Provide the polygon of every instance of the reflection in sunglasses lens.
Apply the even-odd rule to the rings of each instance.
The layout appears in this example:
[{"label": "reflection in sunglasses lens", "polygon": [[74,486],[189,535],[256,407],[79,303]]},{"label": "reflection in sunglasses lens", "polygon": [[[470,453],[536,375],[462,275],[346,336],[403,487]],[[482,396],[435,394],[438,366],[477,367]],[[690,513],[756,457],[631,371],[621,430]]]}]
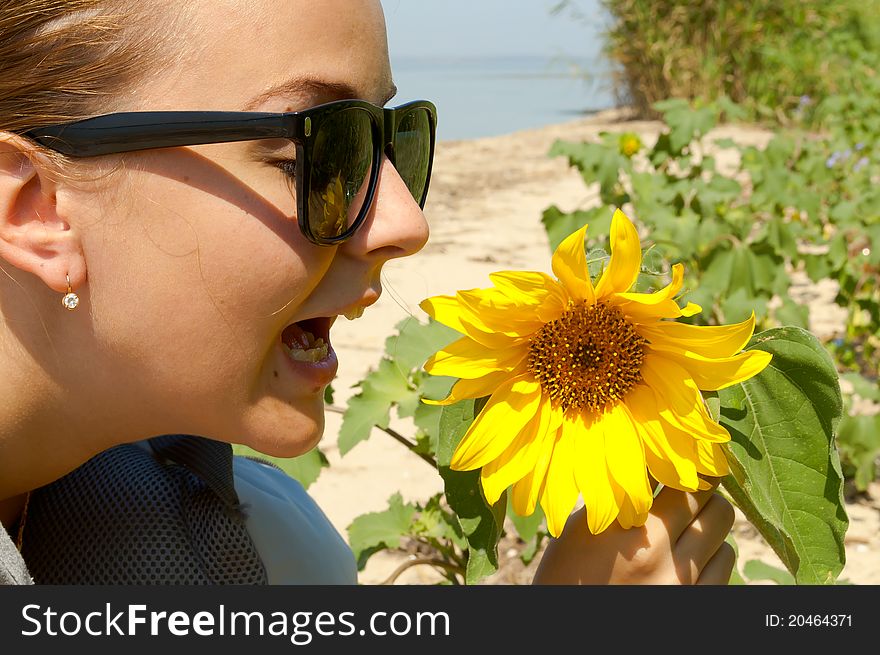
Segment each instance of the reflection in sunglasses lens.
[{"label": "reflection in sunglasses lens", "polygon": [[312,233],[319,238],[329,238],[342,235],[357,216],[364,198],[363,187],[370,170],[373,150],[372,123],[370,114],[356,108],[349,108],[325,118],[315,138],[312,158],[308,216]]},{"label": "reflection in sunglasses lens", "polygon": [[411,194],[417,202],[421,202],[425,189],[430,161],[430,125],[427,111],[423,109],[413,109],[398,124],[394,147],[395,159],[395,167],[400,175],[407,185]]}]

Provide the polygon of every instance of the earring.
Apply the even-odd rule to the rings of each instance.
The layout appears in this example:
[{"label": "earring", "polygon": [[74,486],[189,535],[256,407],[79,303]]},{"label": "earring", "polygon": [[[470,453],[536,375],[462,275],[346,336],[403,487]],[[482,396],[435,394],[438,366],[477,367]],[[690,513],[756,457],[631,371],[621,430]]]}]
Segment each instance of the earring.
[{"label": "earring", "polygon": [[72,292],[70,284],[69,275],[66,275],[67,283],[67,292],[62,298],[61,302],[64,307],[69,310],[73,310],[79,305],[79,300],[78,295]]}]

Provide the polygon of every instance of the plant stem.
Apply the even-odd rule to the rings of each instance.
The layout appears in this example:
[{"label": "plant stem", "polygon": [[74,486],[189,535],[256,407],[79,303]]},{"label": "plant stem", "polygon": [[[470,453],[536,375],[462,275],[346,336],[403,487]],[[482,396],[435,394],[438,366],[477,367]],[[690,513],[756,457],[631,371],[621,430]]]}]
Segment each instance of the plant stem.
[{"label": "plant stem", "polygon": [[[392,585],[402,573],[413,566],[422,565],[432,565],[454,574],[463,575],[463,571],[460,567],[438,559],[422,558],[418,558],[404,562],[394,570],[388,578],[380,584],[383,585]],[[458,585],[457,579],[453,581]]]},{"label": "plant stem", "polygon": [[[391,437],[405,446],[412,452],[436,470],[438,467],[437,462],[431,456],[424,453],[416,452],[417,445],[396,431],[390,428],[386,428],[376,425],[376,427],[382,430]],[[344,414],[345,409],[341,407],[333,405],[327,405],[326,409],[335,413]]]}]

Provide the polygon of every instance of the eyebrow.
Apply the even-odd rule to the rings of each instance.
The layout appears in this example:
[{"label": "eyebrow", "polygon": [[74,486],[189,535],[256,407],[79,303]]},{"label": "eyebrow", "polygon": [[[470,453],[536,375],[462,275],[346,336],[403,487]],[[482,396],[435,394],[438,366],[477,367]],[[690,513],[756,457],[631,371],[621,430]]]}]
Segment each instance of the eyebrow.
[{"label": "eyebrow", "polygon": [[[282,83],[269,88],[252,99],[243,107],[242,111],[252,111],[257,107],[269,100],[276,97],[300,97],[304,95],[311,95],[339,99],[359,98],[359,93],[350,85],[343,82],[333,82],[307,77],[302,78],[292,78]],[[397,94],[397,88],[392,82],[382,98],[382,105],[386,104],[389,100]]]}]

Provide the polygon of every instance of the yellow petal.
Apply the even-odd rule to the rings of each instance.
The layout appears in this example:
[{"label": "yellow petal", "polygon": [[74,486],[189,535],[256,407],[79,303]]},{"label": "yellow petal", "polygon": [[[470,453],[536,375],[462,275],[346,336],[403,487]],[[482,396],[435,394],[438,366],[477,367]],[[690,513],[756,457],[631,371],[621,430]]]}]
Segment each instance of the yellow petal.
[{"label": "yellow petal", "polygon": [[688,302],[685,307],[680,307],[677,302],[673,299],[682,286],[684,267],[680,264],[675,264],[672,269],[673,279],[669,285],[657,292],[648,294],[642,293],[628,293],[618,294],[612,297],[612,304],[616,307],[634,324],[651,324],[662,319],[670,319],[692,316],[701,312],[701,306]]},{"label": "yellow petal", "polygon": [[457,292],[456,296],[461,303],[488,328],[493,332],[501,333],[509,336],[520,337],[528,336],[542,327],[544,323],[538,312],[540,305],[536,304],[521,304],[514,301],[497,289],[478,289]]},{"label": "yellow petal", "polygon": [[546,475],[551,459],[554,444],[557,437],[557,432],[548,432],[544,437],[540,452],[534,468],[523,478],[513,486],[511,498],[514,511],[521,516],[529,516],[534,512],[538,499],[542,493],[546,479]]},{"label": "yellow petal", "polygon": [[729,464],[723,448],[720,444],[703,441],[697,442],[698,465],[698,469],[701,474],[708,475],[715,477],[723,477],[729,473]]},{"label": "yellow petal", "polygon": [[575,478],[585,504],[588,526],[592,534],[600,534],[615,520],[618,515],[624,494],[622,489],[612,481],[606,460],[605,435],[601,425],[580,414],[570,423],[563,422],[563,430],[567,429],[575,432]]},{"label": "yellow petal", "polygon": [[453,470],[470,470],[478,468],[493,460],[502,453],[536,412],[542,396],[539,385],[529,373],[504,382],[491,397],[481,412],[474,420],[463,438],[456,448],[450,465]]},{"label": "yellow petal", "polygon": [[624,496],[617,519],[622,528],[627,529],[634,527],[640,527],[644,525],[649,515],[647,511],[642,513],[636,512],[633,504],[628,496]]},{"label": "yellow petal", "polygon": [[451,296],[435,296],[423,300],[419,306],[427,314],[437,321],[468,336],[487,347],[506,347],[518,341],[518,337],[495,332],[482,322],[480,318],[461,303],[457,297]]},{"label": "yellow petal", "polygon": [[578,488],[575,481],[574,466],[574,441],[571,431],[563,429],[558,431],[540,500],[541,505],[544,511],[547,521],[548,532],[554,537],[559,537],[577,501],[578,495]]},{"label": "yellow petal", "polygon": [[772,358],[772,354],[758,350],[747,351],[734,356],[711,359],[691,351],[651,344],[647,350],[665,359],[673,361],[688,372],[699,389],[710,391],[720,390],[748,379],[761,372],[769,363]]},{"label": "yellow petal", "polygon": [[697,387],[693,380],[682,367],[667,359],[661,358],[654,354],[647,353],[643,361],[641,371],[643,379],[647,385],[654,392],[660,417],[674,427],[692,435],[696,438],[719,442],[729,441],[730,437],[726,430],[710,417]]},{"label": "yellow petal", "polygon": [[654,345],[668,347],[673,347],[694,352],[705,357],[715,358],[732,356],[740,352],[748,342],[754,332],[755,316],[753,312],[750,318],[740,323],[716,326],[697,326],[671,321],[662,321],[647,325],[637,325],[637,331]]},{"label": "yellow petal", "polygon": [[493,372],[502,371],[509,371],[516,367],[528,354],[528,350],[524,344],[498,350],[487,348],[467,337],[463,337],[446,346],[430,357],[424,364],[424,368],[428,373],[438,376],[448,376],[469,379],[475,379]]},{"label": "yellow petal", "polygon": [[498,387],[507,380],[522,374],[526,369],[523,362],[511,371],[496,371],[475,379],[462,379],[454,384],[448,396],[441,400],[434,400],[423,398],[422,402],[429,405],[449,405],[464,399],[479,398],[486,396],[490,396],[497,391]]},{"label": "yellow petal", "polygon": [[684,491],[693,491],[697,489],[698,481],[696,462],[697,458],[696,441],[693,437],[661,421],[654,393],[646,385],[638,384],[630,390],[624,400],[645,446],[645,453],[648,470],[655,479],[667,486]]},{"label": "yellow petal", "polygon": [[552,277],[542,272],[524,271],[501,271],[489,275],[490,279],[499,291],[516,303],[522,305],[535,305],[535,312],[539,314],[546,314],[552,318],[542,318],[545,322],[555,319],[566,309],[568,302],[568,295],[563,287]]},{"label": "yellow petal", "polygon": [[552,408],[549,399],[543,398],[535,415],[524,427],[510,446],[498,457],[484,466],[481,471],[481,481],[485,497],[490,504],[497,502],[504,490],[523,478],[534,468],[543,450],[545,440],[549,432],[552,437],[557,431],[562,419],[561,412]]},{"label": "yellow petal", "polygon": [[587,227],[586,225],[564,239],[553,254],[551,260],[551,265],[553,272],[560,281],[572,299],[576,301],[585,301],[589,304],[594,304],[595,296],[587,265],[584,244]]},{"label": "yellow petal", "polygon": [[603,272],[595,290],[595,295],[598,300],[614,294],[627,292],[635,282],[638,276],[641,265],[641,250],[640,241],[637,230],[628,217],[617,208],[612,219],[610,234],[611,258],[607,268]]},{"label": "yellow petal", "polygon": [[619,403],[602,415],[600,421],[605,437],[606,462],[612,477],[625,492],[630,499],[637,514],[645,513],[650,509],[653,495],[647,475],[644,448],[630,414],[623,403]]},{"label": "yellow petal", "polygon": [[683,284],[684,266],[679,263],[672,266],[672,280],[667,286],[660,290],[653,293],[618,293],[615,301],[628,302],[634,303],[638,305],[655,306],[667,300],[673,299],[680,290]]}]

